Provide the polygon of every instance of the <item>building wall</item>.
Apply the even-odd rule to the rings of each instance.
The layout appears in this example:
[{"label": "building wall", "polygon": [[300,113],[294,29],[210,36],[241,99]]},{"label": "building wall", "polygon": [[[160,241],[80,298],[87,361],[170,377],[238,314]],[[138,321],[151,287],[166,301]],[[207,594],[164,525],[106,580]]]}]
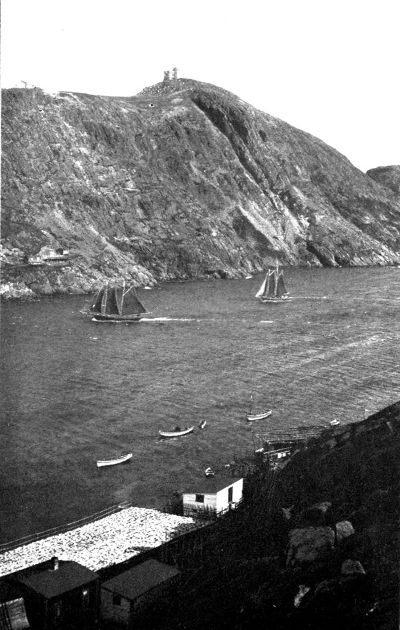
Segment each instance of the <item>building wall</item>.
[{"label": "building wall", "polygon": [[228,486],[218,492],[216,496],[217,510],[218,513],[229,509],[228,492],[229,488],[232,487],[232,504],[234,505],[242,500],[243,492],[243,479],[239,479],[230,486]]},{"label": "building wall", "polygon": [[112,621],[128,625],[130,621],[131,605],[130,601],[122,597],[120,605],[113,604],[114,593],[106,589],[102,588],[101,591],[101,615],[103,620]]},{"label": "building wall", "polygon": [[[63,593],[53,598],[48,598],[34,591],[25,585],[22,586],[27,614],[33,630],[51,630],[64,624],[70,628],[85,628],[85,630],[95,627],[98,619],[99,610],[98,583],[92,582],[69,591]],[[85,605],[83,601],[83,590],[87,590],[88,598]]]},{"label": "building wall", "polygon": [[217,507],[217,494],[204,494],[200,493],[204,498],[204,502],[200,502],[196,501],[196,494],[189,494],[183,493],[183,511],[185,516],[201,511],[208,510],[212,511],[216,511]]},{"label": "building wall", "polygon": [[243,479],[239,479],[214,494],[203,494],[204,502],[195,501],[198,495],[191,493],[183,493],[183,511],[185,516],[191,515],[199,511],[206,510],[214,511],[218,513],[229,509],[228,491],[232,486],[232,505],[236,504],[242,500],[243,492]]},{"label": "building wall", "polygon": [[167,580],[163,583],[158,585],[142,595],[135,600],[132,604],[132,614],[134,615],[142,613],[153,603],[158,601],[162,596],[166,596],[169,592],[177,583],[178,577],[177,576]]},{"label": "building wall", "polygon": [[175,576],[156,586],[132,601],[122,597],[120,605],[113,604],[114,593],[104,588],[101,589],[101,608],[102,620],[107,621],[112,621],[129,626],[134,622],[135,616],[140,616],[153,602],[157,602],[162,595],[167,596],[171,589],[175,588],[180,576]]}]

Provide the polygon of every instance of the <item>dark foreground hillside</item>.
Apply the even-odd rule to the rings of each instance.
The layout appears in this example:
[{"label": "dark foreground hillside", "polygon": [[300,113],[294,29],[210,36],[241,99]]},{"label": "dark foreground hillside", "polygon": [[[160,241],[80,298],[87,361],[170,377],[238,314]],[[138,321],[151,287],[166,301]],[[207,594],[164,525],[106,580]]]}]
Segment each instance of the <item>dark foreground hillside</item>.
[{"label": "dark foreground hillside", "polygon": [[227,515],[214,528],[188,535],[184,542],[175,542],[168,561],[177,563],[184,573],[178,596],[159,602],[141,623],[142,628],[183,629],[251,629],[286,630],[299,629],[394,630],[398,628],[399,592],[399,549],[398,542],[400,402],[360,423],[328,430],[292,458],[281,472],[270,472],[263,463],[255,468],[246,485],[246,502],[242,509]]},{"label": "dark foreground hillside", "polygon": [[[257,271],[277,257],[285,264],[316,265],[376,265],[400,263],[400,208],[397,167],[365,174],[353,166],[345,157],[316,138],[258,110],[227,91],[208,84],[180,78],[157,84],[132,97],[106,97],[62,92],[50,95],[39,89],[3,89],[2,108],[2,285],[1,294],[6,297],[91,291],[106,280],[125,278],[137,284],[151,284],[160,280],[213,276],[236,277]],[[62,264],[29,265],[29,260],[45,248],[68,252]]]}]

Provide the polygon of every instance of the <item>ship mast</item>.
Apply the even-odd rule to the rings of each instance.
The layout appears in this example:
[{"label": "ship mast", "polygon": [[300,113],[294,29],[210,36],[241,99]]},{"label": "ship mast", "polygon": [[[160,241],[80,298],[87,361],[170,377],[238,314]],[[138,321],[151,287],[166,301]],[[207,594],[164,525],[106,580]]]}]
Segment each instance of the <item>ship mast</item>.
[{"label": "ship mast", "polygon": [[121,316],[123,313],[123,306],[125,294],[125,279],[123,279],[122,293],[121,300],[121,306],[120,308],[121,312]]}]

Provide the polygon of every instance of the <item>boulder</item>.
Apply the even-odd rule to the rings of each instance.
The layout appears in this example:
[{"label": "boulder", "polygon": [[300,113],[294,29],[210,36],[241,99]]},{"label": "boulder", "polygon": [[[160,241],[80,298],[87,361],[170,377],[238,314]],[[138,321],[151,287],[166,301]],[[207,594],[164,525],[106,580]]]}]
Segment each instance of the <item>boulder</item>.
[{"label": "boulder", "polygon": [[314,562],[323,559],[333,551],[335,542],[335,534],[332,528],[328,527],[311,527],[300,528],[294,529],[289,532],[289,547],[287,557],[287,565],[290,566],[313,563]]},{"label": "boulder", "polygon": [[336,533],[336,542],[339,543],[343,540],[353,535],[354,535],[355,531],[351,522],[347,521],[341,521],[336,523],[335,527]]},{"label": "boulder", "polygon": [[343,562],[341,569],[341,574],[344,576],[365,575],[365,571],[360,561],[348,559]]}]

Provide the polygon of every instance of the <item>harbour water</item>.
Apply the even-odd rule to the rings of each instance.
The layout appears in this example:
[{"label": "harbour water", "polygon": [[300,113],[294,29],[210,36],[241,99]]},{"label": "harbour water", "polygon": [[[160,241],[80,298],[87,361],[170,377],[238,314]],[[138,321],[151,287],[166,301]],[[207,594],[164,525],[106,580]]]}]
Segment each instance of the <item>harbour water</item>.
[{"label": "harbour water", "polygon": [[[284,276],[293,299],[283,304],[261,304],[253,298],[261,282],[261,276],[246,280],[215,280],[166,284],[150,291],[140,290],[139,295],[150,313],[139,325],[93,323],[79,312],[85,304],[82,296],[46,298],[30,303],[6,303],[2,305],[1,338],[0,543],[72,521],[126,500],[138,506],[162,508],[174,493],[193,486],[206,467],[221,468],[235,456],[244,456],[254,448],[254,431],[327,423],[334,418],[346,423],[361,420],[364,416],[400,399],[400,268],[287,269]],[[158,440],[158,430],[199,424],[206,419],[206,427],[178,440]],[[272,408],[272,416],[254,426],[245,422],[252,394],[255,409]],[[97,469],[96,461],[130,451],[134,458],[126,465]]]}]

